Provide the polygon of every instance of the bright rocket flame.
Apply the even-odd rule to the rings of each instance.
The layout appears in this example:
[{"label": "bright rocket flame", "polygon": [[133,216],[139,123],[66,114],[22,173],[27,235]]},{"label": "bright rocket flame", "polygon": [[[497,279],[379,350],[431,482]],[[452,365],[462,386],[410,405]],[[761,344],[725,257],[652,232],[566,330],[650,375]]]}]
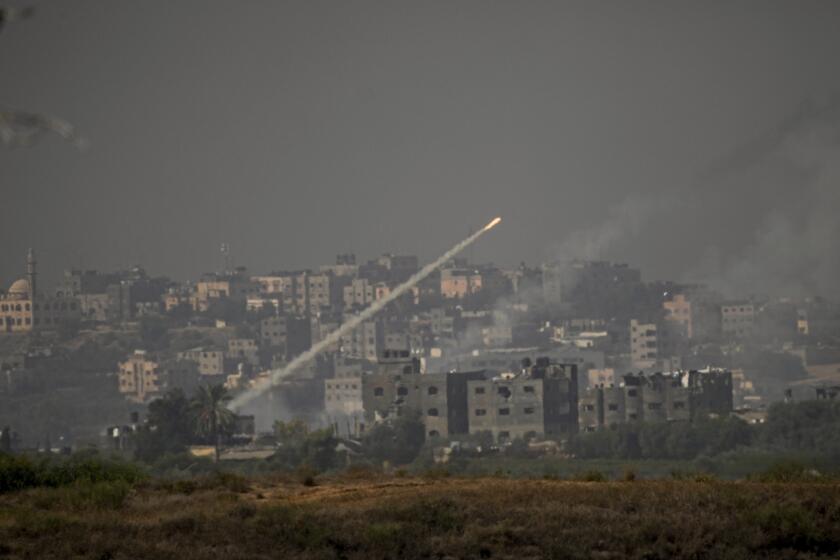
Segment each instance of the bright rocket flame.
[{"label": "bright rocket flame", "polygon": [[483,232],[491,229],[497,225],[501,222],[501,218],[500,216],[495,218],[483,228]]},{"label": "bright rocket flame", "polygon": [[233,399],[230,404],[231,409],[239,411],[245,405],[263,393],[267,391],[275,384],[293,373],[314,359],[320,352],[337,343],[350,332],[364,322],[372,318],[389,304],[407,292],[414,286],[474,242],[486,232],[500,223],[502,217],[496,217],[483,228],[478,230],[432,262],[425,266],[402,284],[398,286],[382,299],[376,301],[360,313],[354,316],[309,349],[296,357],[283,368],[271,372],[271,381],[250,389],[240,394]]}]

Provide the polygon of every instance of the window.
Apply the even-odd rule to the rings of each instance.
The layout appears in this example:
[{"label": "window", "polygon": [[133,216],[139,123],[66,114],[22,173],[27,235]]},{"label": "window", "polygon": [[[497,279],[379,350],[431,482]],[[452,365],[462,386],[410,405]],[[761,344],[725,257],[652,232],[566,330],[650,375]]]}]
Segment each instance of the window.
[{"label": "window", "polygon": [[635,389],[628,389],[627,394],[627,396],[632,397],[636,397],[637,395],[637,390]]},{"label": "window", "polygon": [[510,433],[507,431],[500,431],[498,435],[498,439],[501,440],[506,440],[510,438]]},{"label": "window", "polygon": [[662,407],[662,403],[648,403],[648,409],[651,410],[660,410]]},{"label": "window", "polygon": [[438,409],[436,408],[429,408],[427,412],[427,416],[431,416],[436,417],[438,416]]},{"label": "window", "polygon": [[438,431],[436,430],[432,430],[428,433],[430,437],[437,437],[440,435]]},{"label": "window", "polygon": [[504,398],[508,399],[511,395],[511,392],[509,388],[505,386],[501,386],[497,388],[497,390],[498,394]]},{"label": "window", "polygon": [[384,389],[380,387],[376,387],[374,390],[374,396],[380,397],[384,395]]},{"label": "window", "polygon": [[429,388],[428,386],[427,393],[429,395],[434,395],[438,394],[438,390],[436,386],[430,386]]},{"label": "window", "polygon": [[534,408],[532,407],[525,407],[523,410],[524,414],[529,415],[534,413]]},{"label": "window", "polygon": [[476,409],[475,412],[475,416],[485,416],[486,414],[486,410],[484,409]]},{"label": "window", "polygon": [[535,389],[534,390],[534,386],[526,385],[527,386],[523,386],[523,391],[526,393],[534,393]]},{"label": "window", "polygon": [[500,408],[498,412],[500,416],[505,416],[510,414],[510,409],[508,408]]},{"label": "window", "polygon": [[484,394],[485,392],[485,388],[483,387],[476,387],[475,390],[475,394]]},{"label": "window", "polygon": [[397,390],[397,395],[401,396],[405,396],[408,395],[408,389],[405,387],[399,387]]},{"label": "window", "polygon": [[677,410],[685,409],[685,402],[679,401],[673,403],[673,407],[676,411]]},{"label": "window", "polygon": [[618,405],[615,403],[612,403],[608,404],[608,410],[611,411],[617,411],[618,409]]}]

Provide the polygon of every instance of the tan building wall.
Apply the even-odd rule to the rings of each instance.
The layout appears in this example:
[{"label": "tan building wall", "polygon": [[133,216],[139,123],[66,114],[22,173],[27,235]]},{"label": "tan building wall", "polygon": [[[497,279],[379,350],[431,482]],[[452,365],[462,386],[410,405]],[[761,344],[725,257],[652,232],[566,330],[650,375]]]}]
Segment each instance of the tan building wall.
[{"label": "tan building wall", "polygon": [[216,349],[197,348],[178,353],[178,359],[194,362],[197,365],[198,373],[202,375],[222,375],[224,372],[224,352]]},{"label": "tan building wall", "polygon": [[343,301],[345,310],[350,310],[359,307],[366,307],[373,302],[375,298],[374,291],[374,287],[366,278],[356,278],[347,286],[343,287]]},{"label": "tan building wall", "polygon": [[0,296],[0,333],[28,332],[33,330],[54,328],[67,321],[77,320],[81,318],[81,312],[79,304],[75,297],[51,297],[32,299],[28,292],[10,290],[8,294]]},{"label": "tan building wall", "polygon": [[691,302],[682,294],[678,294],[673,296],[672,300],[663,302],[663,307],[666,313],[665,320],[679,325],[683,330],[687,338],[693,338],[693,326]]},{"label": "tan building wall", "polygon": [[442,297],[450,299],[460,299],[466,296],[477,292],[482,289],[482,278],[481,274],[477,272],[458,269],[445,269],[441,271],[441,284],[440,288]]},{"label": "tan building wall", "polygon": [[118,365],[118,375],[119,391],[130,400],[142,403],[152,399],[160,394],[162,387],[160,376],[159,364],[148,358],[146,352],[138,350],[124,362]]}]

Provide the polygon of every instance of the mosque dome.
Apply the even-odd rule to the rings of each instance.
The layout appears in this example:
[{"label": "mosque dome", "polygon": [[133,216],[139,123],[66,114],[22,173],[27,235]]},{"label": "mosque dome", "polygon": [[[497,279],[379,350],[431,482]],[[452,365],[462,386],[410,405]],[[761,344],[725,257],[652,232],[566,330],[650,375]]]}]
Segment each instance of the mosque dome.
[{"label": "mosque dome", "polygon": [[16,296],[29,297],[31,290],[30,284],[28,280],[24,278],[22,278],[15,281],[10,287],[8,291],[8,295],[12,296]]}]

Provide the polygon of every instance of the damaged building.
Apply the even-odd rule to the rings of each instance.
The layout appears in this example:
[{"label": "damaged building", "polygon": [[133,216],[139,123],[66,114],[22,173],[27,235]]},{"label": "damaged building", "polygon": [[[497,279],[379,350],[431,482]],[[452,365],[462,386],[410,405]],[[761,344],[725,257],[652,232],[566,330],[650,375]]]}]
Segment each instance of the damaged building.
[{"label": "damaged building", "polygon": [[[366,424],[370,425],[385,419],[413,413],[418,414],[424,424],[427,438],[450,438],[460,435],[490,432],[497,441],[505,442],[517,438],[546,437],[563,437],[577,431],[578,413],[577,364],[557,364],[548,358],[538,358],[534,364],[528,359],[524,360],[520,371],[496,375],[484,370],[437,373],[421,373],[418,359],[405,350],[385,350],[381,354],[375,371],[360,373],[358,379],[362,413]],[[330,399],[325,405],[332,411],[336,408],[335,395],[328,392]],[[335,379],[325,382],[329,385],[341,384],[344,380]]]},{"label": "damaged building", "polygon": [[594,431],[624,423],[640,421],[650,422],[675,421],[687,421],[702,415],[725,415],[733,411],[732,375],[729,370],[708,368],[710,369],[649,374],[626,374],[621,385],[600,385],[586,389],[578,400],[580,431]]}]

